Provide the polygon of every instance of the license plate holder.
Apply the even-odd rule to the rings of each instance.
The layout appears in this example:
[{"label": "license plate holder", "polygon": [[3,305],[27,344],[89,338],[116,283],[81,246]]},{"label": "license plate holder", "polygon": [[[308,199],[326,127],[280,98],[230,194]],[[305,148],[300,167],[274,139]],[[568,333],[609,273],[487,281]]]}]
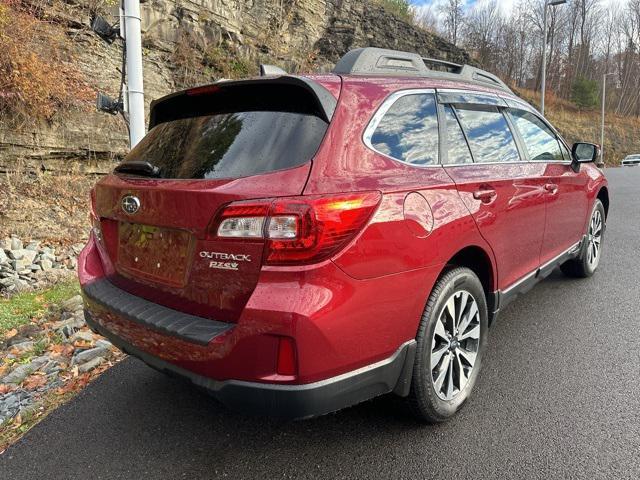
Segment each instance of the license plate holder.
[{"label": "license plate holder", "polygon": [[185,286],[190,256],[192,252],[192,233],[183,230],[166,228],[125,222],[120,222],[118,229],[118,270],[131,276],[178,287]]}]

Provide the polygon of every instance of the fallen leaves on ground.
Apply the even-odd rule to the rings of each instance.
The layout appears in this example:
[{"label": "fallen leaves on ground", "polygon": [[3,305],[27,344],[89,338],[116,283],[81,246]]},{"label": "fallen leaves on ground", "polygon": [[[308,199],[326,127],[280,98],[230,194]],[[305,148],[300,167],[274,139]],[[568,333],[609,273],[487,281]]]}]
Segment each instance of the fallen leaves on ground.
[{"label": "fallen leaves on ground", "polygon": [[17,329],[13,328],[12,328],[5,333],[5,339],[10,339],[17,335]]},{"label": "fallen leaves on ground", "polygon": [[52,343],[47,349],[53,354],[67,357],[71,355],[74,351],[74,346],[67,344],[60,344]]},{"label": "fallen leaves on ground", "polygon": [[[92,377],[97,375],[90,373],[78,374],[77,367],[74,367],[74,374],[71,380],[66,382],[63,386],[56,389],[55,392],[58,395],[62,395],[73,392],[77,392],[83,388],[88,384]],[[98,374],[100,372],[95,372]]]},{"label": "fallen leaves on ground", "polygon": [[30,390],[34,390],[45,385],[47,382],[47,376],[41,373],[39,374],[33,374],[29,376],[24,380],[22,385],[24,389]]},{"label": "fallen leaves on ground", "polygon": [[14,385],[4,384],[0,384],[0,395],[3,395],[9,392],[14,390],[16,388]]}]

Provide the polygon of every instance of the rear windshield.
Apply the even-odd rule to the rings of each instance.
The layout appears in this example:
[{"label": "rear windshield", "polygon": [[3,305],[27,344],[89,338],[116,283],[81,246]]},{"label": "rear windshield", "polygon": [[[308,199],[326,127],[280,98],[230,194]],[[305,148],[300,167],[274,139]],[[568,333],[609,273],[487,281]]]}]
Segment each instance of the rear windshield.
[{"label": "rear windshield", "polygon": [[148,162],[158,167],[162,178],[196,179],[236,178],[260,174],[301,165],[311,160],[325,135],[328,125],[324,120],[312,114],[286,111],[237,111],[177,119],[156,125],[126,157],[124,162],[137,161]]}]

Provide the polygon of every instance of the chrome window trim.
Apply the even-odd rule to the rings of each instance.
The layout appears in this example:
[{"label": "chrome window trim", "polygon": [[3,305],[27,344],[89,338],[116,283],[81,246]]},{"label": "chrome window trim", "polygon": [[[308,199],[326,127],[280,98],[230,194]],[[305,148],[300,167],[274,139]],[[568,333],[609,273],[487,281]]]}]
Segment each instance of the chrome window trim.
[{"label": "chrome window trim", "polygon": [[[380,123],[382,119],[397,100],[405,96],[411,95],[428,94],[432,94],[437,105],[438,103],[435,89],[431,88],[424,89],[420,88],[416,89],[408,89],[395,91],[384,100],[370,120],[364,131],[362,138],[364,144],[371,150],[379,154],[396,162],[416,168],[442,168],[443,166],[440,162],[440,153],[438,147],[438,156],[437,163],[426,165],[420,165],[409,163],[389,155],[376,149],[371,142],[372,137]],[[440,122],[437,116],[438,126]],[[440,144],[440,137],[437,142]]]},{"label": "chrome window trim", "polygon": [[465,163],[461,163],[442,165],[440,165],[447,168],[451,167],[472,166],[497,165],[526,165],[528,161],[522,160],[517,161],[499,162],[481,162]]}]

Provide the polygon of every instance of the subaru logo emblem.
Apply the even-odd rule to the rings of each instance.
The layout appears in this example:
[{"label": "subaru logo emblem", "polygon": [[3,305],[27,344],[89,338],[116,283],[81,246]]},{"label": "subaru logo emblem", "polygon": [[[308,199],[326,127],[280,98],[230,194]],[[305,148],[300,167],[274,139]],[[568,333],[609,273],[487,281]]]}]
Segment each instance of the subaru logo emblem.
[{"label": "subaru logo emblem", "polygon": [[132,215],[139,211],[140,205],[140,200],[135,196],[131,195],[127,195],[122,198],[121,205],[123,211],[127,214]]}]

